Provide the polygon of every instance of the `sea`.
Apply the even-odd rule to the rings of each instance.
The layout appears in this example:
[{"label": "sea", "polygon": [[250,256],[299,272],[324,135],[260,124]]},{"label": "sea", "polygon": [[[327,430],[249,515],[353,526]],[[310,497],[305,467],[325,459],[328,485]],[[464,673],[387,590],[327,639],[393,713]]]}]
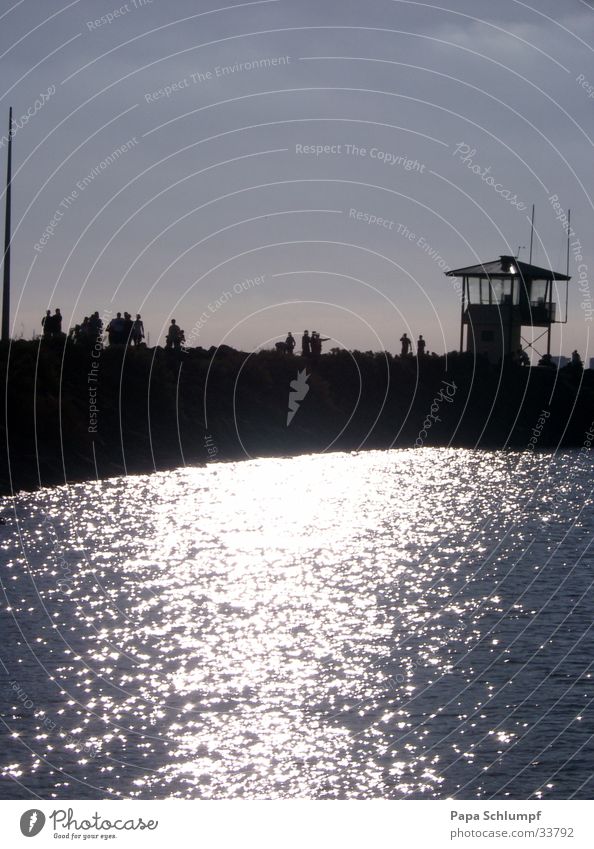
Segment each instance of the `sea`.
[{"label": "sea", "polygon": [[78,799],[292,799],[591,799],[594,794],[594,595],[592,461],[586,451],[532,452],[423,448],[244,460],[44,489],[1,500],[0,557],[2,639],[0,643],[0,794],[3,798]]}]

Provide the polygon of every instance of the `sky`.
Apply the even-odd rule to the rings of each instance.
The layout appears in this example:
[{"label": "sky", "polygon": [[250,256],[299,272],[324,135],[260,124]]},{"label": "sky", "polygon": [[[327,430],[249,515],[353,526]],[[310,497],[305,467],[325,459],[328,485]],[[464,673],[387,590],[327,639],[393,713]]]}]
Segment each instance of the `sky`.
[{"label": "sky", "polygon": [[[441,353],[458,347],[460,303],[455,283],[444,271],[511,254],[529,260],[531,207],[535,205],[533,263],[565,272],[567,243],[564,217],[571,208],[571,243],[568,321],[553,328],[553,353],[579,351],[586,360],[593,355],[589,329],[594,319],[593,181],[594,95],[594,4],[581,0],[414,2],[407,0],[263,0],[229,3],[182,0],[73,0],[9,0],[0,6],[0,167],[5,172],[9,105],[13,107],[12,334],[32,338],[46,309],[60,307],[68,327],[97,309],[106,319],[118,310],[142,314],[152,345],[162,342],[172,316],[184,328],[189,345],[228,345],[248,351],[270,347],[290,331],[317,330],[332,340],[327,346],[398,352],[401,333],[426,336],[429,350]],[[559,290],[560,313],[565,319],[565,289]]]}]

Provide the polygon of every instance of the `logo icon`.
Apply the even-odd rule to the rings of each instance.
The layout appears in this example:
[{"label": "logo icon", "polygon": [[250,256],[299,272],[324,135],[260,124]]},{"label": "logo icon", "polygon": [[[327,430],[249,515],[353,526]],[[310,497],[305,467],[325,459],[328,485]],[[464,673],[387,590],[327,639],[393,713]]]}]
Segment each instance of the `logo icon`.
[{"label": "logo icon", "polygon": [[308,393],[310,388],[307,382],[309,378],[306,369],[298,371],[297,379],[290,381],[290,392],[296,394],[290,394],[288,403],[287,426],[288,427],[299,408],[300,403],[304,400]]},{"label": "logo icon", "polygon": [[22,814],[20,821],[20,828],[23,835],[29,837],[33,837],[39,834],[45,825],[46,818],[43,812],[37,809],[31,809]]}]

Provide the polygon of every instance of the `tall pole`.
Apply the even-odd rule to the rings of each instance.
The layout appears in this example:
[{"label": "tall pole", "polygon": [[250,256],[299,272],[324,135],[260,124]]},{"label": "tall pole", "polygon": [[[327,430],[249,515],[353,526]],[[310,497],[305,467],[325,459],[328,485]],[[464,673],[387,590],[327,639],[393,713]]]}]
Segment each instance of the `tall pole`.
[{"label": "tall pole", "polygon": [[[566,275],[569,279],[570,255],[570,239],[572,234],[571,225],[571,211],[572,210],[568,209],[568,223],[567,246],[566,269]],[[568,288],[569,280],[566,280],[566,289],[565,312],[565,318],[563,323],[567,323],[568,317]]]},{"label": "tall pole", "polygon": [[464,328],[464,317],[466,302],[465,298],[467,282],[467,278],[463,277],[462,295],[461,306],[461,313],[460,336],[460,342],[459,353],[462,354],[463,352]]},{"label": "tall pole", "polygon": [[566,268],[566,276],[569,276],[570,256],[570,247],[571,225],[571,211],[572,210],[568,209],[568,218],[567,241]]},{"label": "tall pole", "polygon": [[2,341],[8,341],[10,334],[10,254],[11,232],[11,181],[12,159],[12,107],[9,108],[9,121],[8,144],[6,200],[5,215],[5,242],[3,262],[3,284],[2,307],[2,318],[1,337]]},{"label": "tall pole", "polygon": [[531,225],[530,242],[530,246],[529,263],[532,264],[533,246],[534,226],[535,210],[535,206],[533,203],[532,208]]}]

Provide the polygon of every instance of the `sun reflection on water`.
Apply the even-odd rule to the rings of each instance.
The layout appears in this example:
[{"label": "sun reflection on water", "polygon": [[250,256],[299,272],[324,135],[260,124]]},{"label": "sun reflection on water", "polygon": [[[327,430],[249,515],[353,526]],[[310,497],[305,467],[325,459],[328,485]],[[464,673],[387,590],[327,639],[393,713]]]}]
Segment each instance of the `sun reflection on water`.
[{"label": "sun reflection on water", "polygon": [[[555,594],[558,581],[548,563],[550,540],[542,531],[544,515],[558,523],[543,499],[530,497],[536,485],[552,486],[546,454],[521,463],[513,454],[426,449],[422,450],[259,460],[60,488],[18,497],[19,532],[1,542],[11,631],[5,722],[17,734],[2,761],[3,774],[49,799],[106,795],[137,797],[355,798],[494,794],[518,778],[532,794],[552,770],[549,755],[531,766],[535,727],[545,741],[559,730],[546,708],[571,684],[570,716],[591,717],[587,701],[594,695],[581,652],[565,664],[570,683],[550,679],[557,651],[567,653],[568,645],[548,637],[569,609]],[[589,538],[587,520],[568,542],[573,558]],[[577,570],[567,588],[577,600],[584,575]],[[572,623],[575,632],[588,617],[577,606]],[[14,680],[33,707],[15,699]],[[518,682],[514,677],[531,654],[535,657]]]}]

